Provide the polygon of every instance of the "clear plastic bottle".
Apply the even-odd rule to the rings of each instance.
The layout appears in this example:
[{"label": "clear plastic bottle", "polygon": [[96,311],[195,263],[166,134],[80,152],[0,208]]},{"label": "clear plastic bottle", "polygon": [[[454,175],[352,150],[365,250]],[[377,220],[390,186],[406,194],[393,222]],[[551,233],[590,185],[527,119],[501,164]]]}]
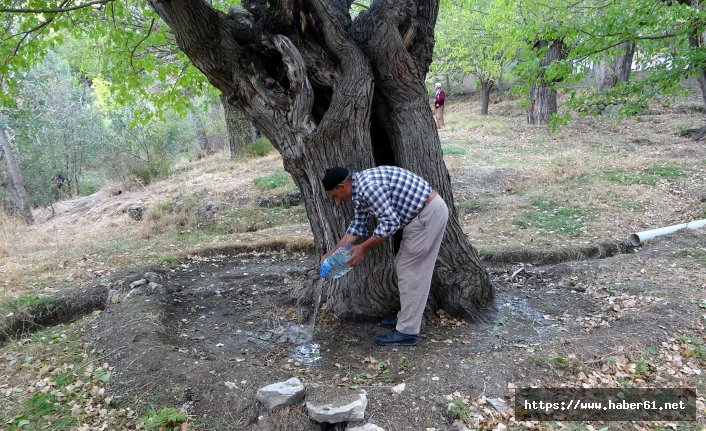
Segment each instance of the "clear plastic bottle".
[{"label": "clear plastic bottle", "polygon": [[345,244],[339,248],[321,264],[320,273],[320,278],[327,278],[336,279],[342,276],[353,268],[346,263],[350,258],[351,254],[350,249],[352,248],[352,244]]}]

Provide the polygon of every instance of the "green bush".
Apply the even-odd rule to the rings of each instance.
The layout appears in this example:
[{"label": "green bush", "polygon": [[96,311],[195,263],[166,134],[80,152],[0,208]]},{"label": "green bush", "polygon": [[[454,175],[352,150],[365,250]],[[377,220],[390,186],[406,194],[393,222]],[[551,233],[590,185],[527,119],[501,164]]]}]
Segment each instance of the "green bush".
[{"label": "green bush", "polygon": [[130,173],[140,180],[145,185],[159,179],[166,178],[171,173],[171,167],[169,163],[157,161],[151,161],[135,166],[130,169]]},{"label": "green bush", "polygon": [[80,195],[85,196],[90,195],[97,192],[103,185],[103,181],[99,178],[95,176],[86,176],[81,179],[80,184]]},{"label": "green bush", "polygon": [[250,155],[255,156],[262,157],[268,154],[273,150],[273,146],[267,138],[263,137],[259,137],[246,146],[246,152]]}]

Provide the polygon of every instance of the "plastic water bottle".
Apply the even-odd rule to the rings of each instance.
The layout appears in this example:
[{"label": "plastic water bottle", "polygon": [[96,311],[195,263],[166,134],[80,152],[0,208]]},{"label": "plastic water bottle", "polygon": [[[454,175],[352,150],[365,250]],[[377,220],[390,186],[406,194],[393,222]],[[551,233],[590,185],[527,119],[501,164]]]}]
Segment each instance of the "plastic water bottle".
[{"label": "plastic water bottle", "polygon": [[350,249],[352,248],[352,244],[348,243],[338,248],[332,255],[325,259],[320,268],[320,277],[325,278],[338,279],[353,268],[346,263],[351,257]]}]

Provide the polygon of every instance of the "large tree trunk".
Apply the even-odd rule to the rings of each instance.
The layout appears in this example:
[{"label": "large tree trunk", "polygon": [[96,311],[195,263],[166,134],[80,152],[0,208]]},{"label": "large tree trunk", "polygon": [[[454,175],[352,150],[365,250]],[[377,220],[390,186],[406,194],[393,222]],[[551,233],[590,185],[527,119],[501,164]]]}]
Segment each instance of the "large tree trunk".
[{"label": "large tree trunk", "polygon": [[[450,181],[426,95],[424,80],[433,50],[433,31],[438,10],[438,1],[373,1],[369,9],[352,20],[348,11],[349,2],[342,0],[243,1],[243,7],[234,6],[228,15],[217,11],[201,0],[173,0],[151,4],[174,32],[180,47],[217,88],[221,90],[230,104],[241,106],[259,130],[267,136],[282,156],[284,167],[291,175],[302,194],[318,253],[323,254],[344,234],[353,212],[351,204],[336,204],[325,193],[320,181],[326,168],[338,165],[357,170],[384,164],[396,165],[418,173],[428,180],[447,202],[451,213],[434,276],[429,311],[442,307],[452,314],[471,319],[481,318],[492,307],[493,291],[488,275],[457,221]],[[392,261],[394,257],[393,240],[370,251],[362,266],[341,279],[332,281],[326,295],[331,311],[344,318],[364,318],[388,313],[398,307],[398,294]]]},{"label": "large tree trunk", "polygon": [[610,62],[609,56],[604,56],[595,66],[594,73],[597,86],[601,90],[614,87],[619,82],[627,82],[630,77],[632,64],[636,46],[634,42],[623,42],[618,47],[621,53]]},{"label": "large tree trunk", "polygon": [[220,98],[223,106],[227,134],[230,153],[230,159],[234,160],[238,155],[242,153],[246,145],[255,139],[255,129],[247,118],[245,113],[238,107],[228,102],[227,97],[222,94]]},{"label": "large tree trunk", "polygon": [[[10,139],[8,135],[7,130],[4,125],[0,124],[0,146],[2,146],[3,154],[9,178],[2,182],[6,184],[6,189],[17,210],[23,217],[27,224],[34,224],[34,219],[32,213],[31,205],[26,191],[19,167],[14,157],[10,144]],[[0,118],[0,122],[3,122],[2,118]]]},{"label": "large tree trunk", "polygon": [[566,55],[566,50],[563,41],[559,40],[543,41],[545,40],[537,40],[534,45],[534,49],[544,53],[544,57],[541,61],[536,80],[531,85],[529,96],[529,104],[527,114],[528,123],[533,124],[548,124],[554,114],[557,113],[557,93],[553,85],[555,83],[545,80],[545,70],[552,62],[560,60]]}]

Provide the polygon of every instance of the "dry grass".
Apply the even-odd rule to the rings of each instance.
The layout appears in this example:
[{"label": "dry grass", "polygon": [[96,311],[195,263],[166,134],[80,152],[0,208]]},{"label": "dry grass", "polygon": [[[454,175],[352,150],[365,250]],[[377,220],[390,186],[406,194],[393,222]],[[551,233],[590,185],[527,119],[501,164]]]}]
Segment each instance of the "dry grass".
[{"label": "dry grass", "polygon": [[[691,115],[660,107],[662,114],[629,118],[619,121],[609,118],[582,117],[553,134],[545,128],[526,125],[522,111],[504,105],[516,102],[502,102],[491,107],[491,114],[486,124],[478,114],[464,106],[449,110],[469,118],[456,122],[450,118],[453,127],[441,132],[442,143],[466,149],[466,155],[445,155],[454,182],[456,202],[483,202],[478,208],[464,214],[464,226],[474,244],[482,249],[495,250],[520,248],[545,249],[625,239],[631,232],[690,220],[698,217],[705,209],[696,197],[704,194],[706,152],[702,146],[676,135],[683,124],[700,124],[703,120],[700,114]],[[553,215],[532,205],[538,201],[555,202],[554,211],[575,208],[584,214],[580,227],[568,233],[556,232],[530,225],[525,221]],[[661,172],[665,166],[683,172],[680,177],[658,176],[655,185],[639,183],[653,172]],[[637,183],[610,181],[606,174],[614,171],[627,174],[629,179],[638,178]],[[488,184],[476,180],[490,169],[494,169],[496,173]],[[494,117],[494,109],[504,113],[505,126],[497,134],[499,119]],[[681,103],[699,103],[695,97]],[[505,179],[493,183],[501,174]]]},{"label": "dry grass", "polygon": [[[115,194],[112,187],[94,195],[61,202],[54,205],[54,216],[49,209],[34,211],[38,222],[32,226],[25,226],[20,220],[2,215],[0,221],[0,300],[24,294],[47,293],[68,286],[82,283],[111,272],[116,268],[153,262],[173,263],[186,254],[193,253],[202,248],[260,239],[265,235],[261,232],[246,233],[240,238],[229,234],[204,235],[193,228],[200,222],[195,212],[199,204],[208,201],[218,202],[221,206],[217,217],[251,205],[259,194],[251,182],[256,176],[275,172],[281,168],[281,159],[275,155],[229,161],[226,154],[218,154],[210,158],[179,166],[171,178]],[[148,208],[141,223],[130,219],[125,211],[137,201]],[[189,202],[181,209],[173,211],[171,205],[182,198]],[[294,232],[293,236],[302,236],[301,232]],[[294,230],[301,231],[301,226],[297,225]]]}]

